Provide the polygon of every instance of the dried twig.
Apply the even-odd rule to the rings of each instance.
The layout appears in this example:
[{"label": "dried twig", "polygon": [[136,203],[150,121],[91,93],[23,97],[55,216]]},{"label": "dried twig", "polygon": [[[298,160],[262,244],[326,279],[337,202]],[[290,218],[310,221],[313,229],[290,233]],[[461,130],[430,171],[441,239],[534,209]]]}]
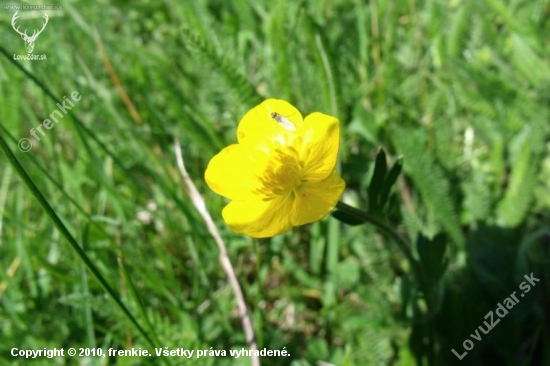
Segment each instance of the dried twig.
[{"label": "dried twig", "polygon": [[191,200],[199,213],[205,222],[210,233],[214,239],[220,251],[220,262],[228,278],[237,303],[239,315],[241,319],[247,342],[252,353],[252,366],[260,366],[259,356],[254,356],[257,346],[252,324],[244,298],[242,290],[236,276],[232,265],[227,253],[226,246],[206,207],[205,202],[187,173],[182,156],[181,147],[178,140],[175,138],[175,151],[177,160],[177,164],[184,181],[188,189]]},{"label": "dried twig", "polygon": [[118,92],[129,112],[136,123],[140,125],[143,123],[142,119],[122,84],[115,70],[110,61],[106,51],[96,29],[94,33],[100,56],[108,73]]}]

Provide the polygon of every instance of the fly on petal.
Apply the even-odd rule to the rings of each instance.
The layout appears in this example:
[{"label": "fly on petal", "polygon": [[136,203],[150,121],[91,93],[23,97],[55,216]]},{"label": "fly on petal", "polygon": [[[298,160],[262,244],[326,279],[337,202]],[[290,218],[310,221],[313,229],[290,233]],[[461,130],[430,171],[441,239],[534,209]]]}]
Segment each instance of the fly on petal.
[{"label": "fly on petal", "polygon": [[296,128],[294,124],[286,118],[280,114],[276,112],[271,112],[271,117],[277,121],[281,126],[290,131],[296,131]]},{"label": "fly on petal", "polygon": [[306,224],[319,220],[327,215],[336,205],[345,188],[345,183],[335,170],[340,139],[338,119],[318,112],[311,113],[304,119],[297,109],[285,101],[273,99],[268,99],[246,113],[239,123],[237,130],[238,143],[228,146],[210,160],[205,174],[206,182],[214,191],[230,200],[222,212],[223,219],[234,232],[258,238],[270,237],[288,232],[292,227]]}]

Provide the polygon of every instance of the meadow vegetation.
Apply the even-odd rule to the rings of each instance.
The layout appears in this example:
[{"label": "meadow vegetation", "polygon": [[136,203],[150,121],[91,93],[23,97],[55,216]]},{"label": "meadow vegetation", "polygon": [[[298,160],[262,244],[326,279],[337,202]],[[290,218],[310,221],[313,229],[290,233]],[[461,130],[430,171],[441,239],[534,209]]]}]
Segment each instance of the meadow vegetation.
[{"label": "meadow vegetation", "polygon": [[[47,54],[47,61],[13,60],[13,54],[25,54],[24,43],[10,25],[14,11],[1,10],[0,77],[0,138],[6,142],[0,161],[0,364],[23,365],[32,361],[11,357],[9,350],[78,347],[127,349],[156,347],[229,350],[247,347],[234,296],[220,262],[218,249],[190,199],[175,162],[174,139],[180,141],[187,169],[202,195],[225,241],[249,309],[259,349],[287,350],[290,357],[261,357],[262,365],[550,365],[550,2],[546,0],[418,0],[222,1],[135,1],[68,2],[61,11],[47,11],[50,21],[35,43],[34,54]],[[236,125],[247,111],[268,97],[288,100],[305,114],[316,111],[339,117],[341,133],[339,171],[347,184],[343,200],[353,206],[373,209],[368,195],[378,152],[383,147],[390,167],[402,158],[403,170],[380,217],[413,244],[413,251],[427,279],[428,299],[414,280],[410,264],[393,241],[371,225],[350,226],[330,217],[274,238],[257,240],[232,233],[220,218],[226,201],[208,189],[203,176],[210,158],[235,140]],[[40,359],[31,364],[134,365],[149,364],[250,365],[250,358],[214,357],[193,358],[91,357],[87,359]],[[480,342],[469,337],[486,319],[532,272],[539,281]],[[82,99],[26,153],[19,150],[16,143],[49,116],[75,90]],[[40,27],[42,11],[23,12],[18,22]],[[466,338],[475,344],[461,362],[450,350],[463,353]]]}]

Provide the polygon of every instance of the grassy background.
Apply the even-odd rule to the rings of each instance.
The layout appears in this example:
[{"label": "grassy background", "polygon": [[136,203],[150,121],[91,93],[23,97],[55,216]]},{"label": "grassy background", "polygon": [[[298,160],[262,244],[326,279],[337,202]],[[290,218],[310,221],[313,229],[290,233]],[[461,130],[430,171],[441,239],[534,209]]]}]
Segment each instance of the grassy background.
[{"label": "grassy background", "polygon": [[[47,54],[47,61],[9,61],[13,54],[25,54],[24,43],[9,25],[14,11],[0,9],[1,45],[8,55],[0,57],[0,133],[71,233],[158,346],[189,349],[240,349],[246,345],[230,288],[219,263],[217,248],[190,202],[176,168],[172,139],[180,139],[189,173],[198,186],[225,239],[253,317],[259,348],[287,349],[291,357],[262,358],[263,365],[320,365],[320,361],[341,365],[413,365],[423,352],[423,326],[414,320],[419,304],[411,300],[409,269],[399,252],[370,226],[348,227],[330,218],[269,240],[253,240],[230,233],[219,215],[225,201],[207,189],[202,177],[208,160],[223,147],[235,141],[235,128],[242,115],[265,97],[285,98],[306,114],[315,110],[338,116],[342,124],[341,172],[347,183],[346,200],[364,208],[375,154],[382,145],[392,161],[404,154],[405,173],[393,192],[394,205],[388,220],[409,238],[446,233],[448,269],[437,285],[440,303],[435,316],[438,364],[499,365],[550,365],[550,131],[550,2],[546,0],[423,1],[347,0],[297,1],[199,0],[195,1],[136,1],[65,2],[63,11],[48,11],[49,23],[37,40],[34,54]],[[0,159],[0,363],[17,365],[32,362],[10,357],[10,348],[101,347],[153,349],[109,297],[48,217],[5,157]],[[518,287],[524,275],[533,272],[542,280],[460,364],[450,348],[463,352],[462,343],[482,321],[484,315]],[[75,90],[83,97],[72,110],[77,119],[67,115],[25,154],[19,151],[16,144],[58,107],[18,64],[54,94],[56,103]],[[247,365],[250,359],[226,357],[184,361],[191,365]],[[40,27],[41,11],[20,11],[22,28]],[[115,359],[119,365],[158,364],[158,360],[128,357]],[[114,359],[81,359],[79,364],[114,364]],[[33,364],[78,364],[66,359],[40,360]]]}]

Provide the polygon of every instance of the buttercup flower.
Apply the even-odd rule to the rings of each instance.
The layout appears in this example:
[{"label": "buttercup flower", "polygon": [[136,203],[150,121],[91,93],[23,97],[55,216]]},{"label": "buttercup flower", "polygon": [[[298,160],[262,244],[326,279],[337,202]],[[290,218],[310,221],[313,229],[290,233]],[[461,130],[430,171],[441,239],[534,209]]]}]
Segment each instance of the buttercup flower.
[{"label": "buttercup flower", "polygon": [[248,112],[240,121],[237,131],[238,144],[231,144],[211,159],[205,173],[206,182],[212,190],[231,200],[221,213],[225,222],[235,232],[258,238],[274,236],[288,231],[293,227],[317,221],[327,215],[335,206],[345,187],[345,182],[334,169],[336,164],[339,145],[339,122],[336,118],[317,112],[310,114],[304,119],[298,110],[284,100],[268,99]]}]

